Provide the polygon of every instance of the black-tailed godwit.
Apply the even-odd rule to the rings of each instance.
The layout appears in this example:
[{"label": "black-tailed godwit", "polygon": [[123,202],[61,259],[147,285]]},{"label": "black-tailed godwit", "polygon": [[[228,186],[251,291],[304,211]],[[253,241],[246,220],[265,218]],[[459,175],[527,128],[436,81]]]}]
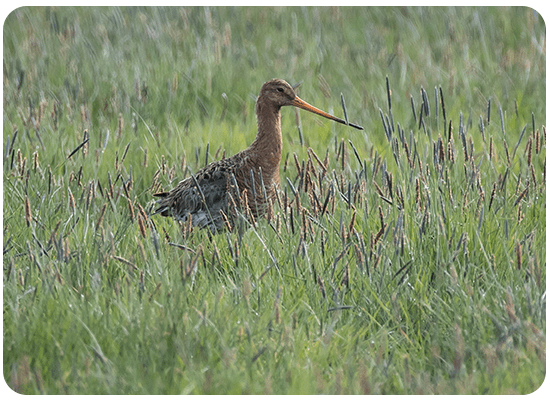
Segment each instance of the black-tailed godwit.
[{"label": "black-tailed godwit", "polygon": [[[181,181],[171,191],[153,194],[159,198],[155,214],[170,216],[180,221],[189,223],[190,217],[192,226],[203,228],[208,227],[212,233],[219,231],[235,218],[237,210],[244,204],[255,218],[266,215],[272,208],[268,205],[273,202],[280,182],[279,169],[282,153],[281,115],[280,110],[282,106],[294,106],[311,112],[340,123],[347,124],[344,120],[333,116],[312,106],[298,97],[292,86],[283,80],[274,79],[263,84],[256,102],[257,136],[253,143],[246,149],[228,158],[212,162],[192,176]],[[363,130],[360,126],[348,123],[352,127]]]}]

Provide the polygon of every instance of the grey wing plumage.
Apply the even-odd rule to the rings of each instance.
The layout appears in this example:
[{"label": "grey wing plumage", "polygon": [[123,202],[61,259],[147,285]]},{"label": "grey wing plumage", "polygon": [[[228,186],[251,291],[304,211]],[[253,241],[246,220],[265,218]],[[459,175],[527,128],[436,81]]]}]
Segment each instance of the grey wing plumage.
[{"label": "grey wing plumage", "polygon": [[157,208],[154,214],[160,214],[164,216],[171,216],[185,223],[191,215],[193,225],[201,228],[208,227],[212,230],[218,230],[222,228],[224,223],[220,210],[227,212],[227,171],[215,168],[219,166],[214,163],[199,172],[195,175],[180,182],[174,189],[169,192],[156,193],[155,196],[160,198],[157,202]]}]

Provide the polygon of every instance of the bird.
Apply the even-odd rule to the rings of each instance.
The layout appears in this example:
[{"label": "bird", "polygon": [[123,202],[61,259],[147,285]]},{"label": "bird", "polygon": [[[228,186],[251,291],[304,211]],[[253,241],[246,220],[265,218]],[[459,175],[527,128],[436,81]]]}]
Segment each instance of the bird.
[{"label": "bird", "polygon": [[273,202],[280,184],[279,167],[281,160],[283,146],[281,128],[281,106],[293,106],[317,114],[331,120],[362,130],[363,127],[348,122],[327,113],[309,104],[297,96],[293,87],[282,79],[273,79],[264,83],[257,98],[255,108],[257,123],[257,136],[249,147],[230,157],[212,162],[189,177],[181,181],[170,191],[156,193],[152,195],[158,198],[154,213],[166,217],[171,217],[178,221],[190,224],[190,226],[209,229],[211,233],[217,233],[227,228],[231,229],[231,225],[239,210],[245,208],[256,219],[272,212],[270,206]]}]

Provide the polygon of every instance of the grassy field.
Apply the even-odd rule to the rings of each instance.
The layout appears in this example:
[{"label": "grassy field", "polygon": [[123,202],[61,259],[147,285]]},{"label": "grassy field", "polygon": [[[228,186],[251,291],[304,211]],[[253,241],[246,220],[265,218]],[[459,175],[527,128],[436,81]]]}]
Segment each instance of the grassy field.
[{"label": "grassy field", "polygon": [[[17,393],[36,394],[477,394],[531,393],[540,387],[546,374],[546,161],[546,41],[544,20],[530,8],[19,8],[4,21],[3,128],[3,371],[6,384]],[[149,215],[154,192],[171,187],[209,161],[232,155],[251,143],[256,133],[254,101],[263,82],[275,77],[301,83],[300,98],[343,118],[342,93],[349,120],[365,127],[362,132],[284,107],[282,185],[273,220],[260,220],[243,231],[225,232],[210,240],[204,231],[186,232],[172,220]]]}]

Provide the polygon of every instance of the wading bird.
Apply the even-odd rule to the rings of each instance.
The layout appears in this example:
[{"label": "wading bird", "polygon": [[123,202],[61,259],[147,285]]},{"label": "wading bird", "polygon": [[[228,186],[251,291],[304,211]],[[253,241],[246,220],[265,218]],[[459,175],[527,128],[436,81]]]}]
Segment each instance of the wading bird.
[{"label": "wading bird", "polygon": [[192,176],[181,181],[171,191],[153,194],[158,198],[155,213],[171,217],[201,228],[209,228],[212,233],[222,230],[227,223],[230,227],[239,209],[248,211],[256,218],[271,212],[270,204],[274,199],[280,182],[279,169],[282,153],[281,115],[280,110],[282,106],[294,106],[311,112],[340,123],[349,125],[357,129],[364,128],[333,116],[312,106],[298,97],[293,88],[285,80],[273,79],[263,84],[256,102],[257,135],[253,143],[246,149],[228,158],[212,162]]}]

